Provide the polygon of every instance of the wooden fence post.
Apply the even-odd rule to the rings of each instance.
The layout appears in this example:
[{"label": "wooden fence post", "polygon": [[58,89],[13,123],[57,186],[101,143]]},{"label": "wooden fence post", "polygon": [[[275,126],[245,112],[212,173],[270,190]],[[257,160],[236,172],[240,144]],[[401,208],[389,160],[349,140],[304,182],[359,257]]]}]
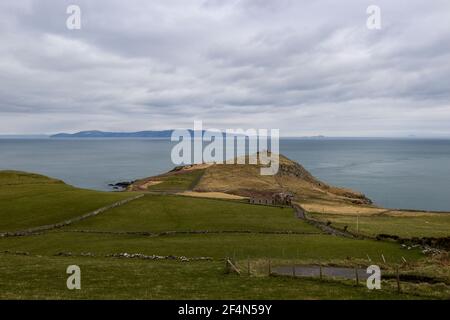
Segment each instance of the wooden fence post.
[{"label": "wooden fence post", "polygon": [[400,293],[401,291],[400,280],[399,269],[397,265],[396,270],[396,276],[397,288],[397,292]]},{"label": "wooden fence post", "polygon": [[237,267],[231,260],[227,258],[226,261],[226,267],[227,273],[230,273],[232,271],[240,275],[241,274],[240,270]]},{"label": "wooden fence post", "polygon": [[359,283],[359,277],[358,272],[358,268],[356,265],[355,270],[356,284],[358,287]]}]

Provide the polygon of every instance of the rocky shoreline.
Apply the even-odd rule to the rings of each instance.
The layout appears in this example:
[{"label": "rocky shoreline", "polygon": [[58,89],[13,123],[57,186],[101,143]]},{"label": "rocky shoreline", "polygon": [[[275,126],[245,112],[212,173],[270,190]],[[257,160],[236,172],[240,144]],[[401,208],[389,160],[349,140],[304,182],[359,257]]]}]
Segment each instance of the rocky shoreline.
[{"label": "rocky shoreline", "polygon": [[124,181],[115,183],[111,183],[107,185],[111,187],[115,190],[124,190],[128,188],[131,185],[137,181],[138,180],[133,180],[135,181]]}]

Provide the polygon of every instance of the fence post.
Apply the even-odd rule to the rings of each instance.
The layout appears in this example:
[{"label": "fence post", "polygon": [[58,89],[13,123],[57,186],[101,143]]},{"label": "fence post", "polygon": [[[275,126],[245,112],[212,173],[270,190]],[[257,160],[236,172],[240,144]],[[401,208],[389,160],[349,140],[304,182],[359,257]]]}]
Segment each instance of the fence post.
[{"label": "fence post", "polygon": [[292,267],[293,277],[296,277],[296,275],[295,262]]},{"label": "fence post", "polygon": [[323,278],[322,265],[322,264],[319,265],[320,279],[321,281]]},{"label": "fence post", "polygon": [[355,270],[356,284],[358,287],[359,283],[359,277],[358,272],[358,268],[356,265]]},{"label": "fence post", "polygon": [[396,268],[396,276],[397,288],[397,292],[400,293],[401,291],[400,281],[399,270],[398,265]]},{"label": "fence post", "polygon": [[234,264],[231,260],[227,258],[226,263],[227,273],[230,273],[232,271],[240,275],[241,273],[239,269]]},{"label": "fence post", "polygon": [[228,262],[229,260],[229,258],[225,258],[225,272],[226,274],[230,273],[230,267]]}]

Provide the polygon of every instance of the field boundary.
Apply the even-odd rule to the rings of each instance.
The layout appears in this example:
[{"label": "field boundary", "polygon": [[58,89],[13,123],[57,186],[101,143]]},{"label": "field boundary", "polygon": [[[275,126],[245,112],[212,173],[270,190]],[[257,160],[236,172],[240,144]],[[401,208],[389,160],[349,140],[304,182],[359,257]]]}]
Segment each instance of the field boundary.
[{"label": "field boundary", "polygon": [[331,226],[321,221],[308,217],[308,213],[304,208],[297,204],[294,204],[293,207],[296,214],[297,218],[301,219],[325,233],[331,235],[338,236],[355,239],[361,238],[364,239],[369,239],[371,238],[356,234],[352,233],[346,230],[341,230]]},{"label": "field boundary", "polygon": [[163,236],[178,235],[182,235],[221,234],[260,234],[283,235],[322,235],[325,233],[320,231],[314,232],[288,231],[290,230],[282,231],[263,231],[241,230],[208,230],[168,231],[157,232],[141,231],[113,231],[91,230],[65,230],[60,232],[70,233],[68,232],[77,233],[87,233],[100,234],[123,235],[136,235],[154,237]]},{"label": "field boundary", "polygon": [[34,234],[38,232],[46,231],[54,229],[63,227],[71,224],[97,215],[106,211],[123,205],[134,200],[144,197],[144,194],[140,194],[133,197],[118,201],[114,203],[100,208],[80,216],[77,216],[73,218],[65,220],[61,222],[26,229],[17,231],[9,232],[4,232],[0,233],[0,237],[21,236],[25,236]]}]

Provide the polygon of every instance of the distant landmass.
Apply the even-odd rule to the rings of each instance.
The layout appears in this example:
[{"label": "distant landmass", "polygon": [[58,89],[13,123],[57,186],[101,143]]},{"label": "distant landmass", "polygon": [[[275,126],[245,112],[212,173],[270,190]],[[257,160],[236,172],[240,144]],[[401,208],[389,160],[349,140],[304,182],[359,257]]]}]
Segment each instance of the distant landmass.
[{"label": "distant landmass", "polygon": [[83,131],[71,134],[69,133],[60,133],[49,136],[52,138],[170,138],[173,130],[152,131],[125,132],[107,132],[95,130],[91,131]]},{"label": "distant landmass", "polygon": [[[169,129],[171,130],[151,131],[125,132],[106,132],[97,130],[87,131],[83,131],[71,134],[72,133],[61,133],[50,135],[50,138],[170,138],[174,129]],[[194,130],[188,129],[191,135],[194,133]],[[236,136],[243,136],[240,134],[236,134]],[[206,130],[203,130],[202,133],[206,133]]]}]

